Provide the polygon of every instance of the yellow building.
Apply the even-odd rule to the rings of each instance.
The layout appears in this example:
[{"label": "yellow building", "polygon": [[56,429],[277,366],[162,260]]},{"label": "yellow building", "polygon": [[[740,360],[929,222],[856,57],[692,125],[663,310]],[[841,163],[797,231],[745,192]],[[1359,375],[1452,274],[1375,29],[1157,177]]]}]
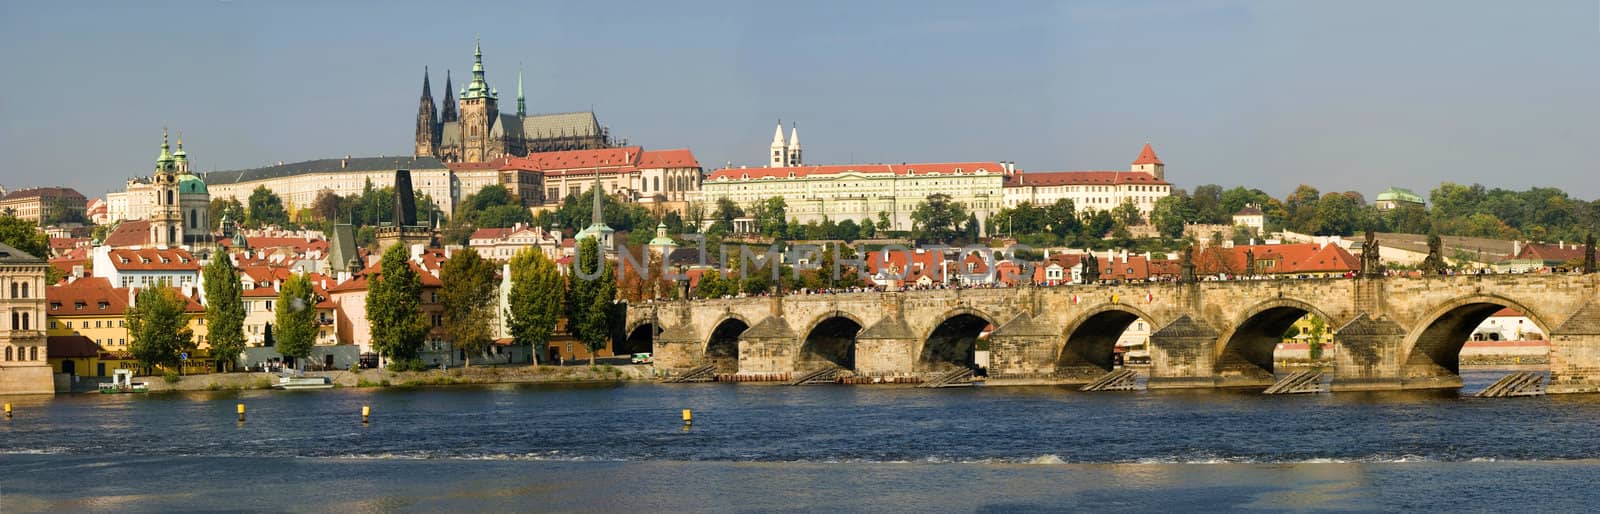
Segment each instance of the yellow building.
[{"label": "yellow building", "polygon": [[[52,286],[47,291],[47,334],[53,340],[68,341],[64,337],[79,336],[100,347],[101,355],[93,361],[82,361],[74,364],[76,374],[86,376],[109,376],[110,371],[119,368],[136,369],[136,364],[129,354],[129,338],[124,317],[130,300],[136,289],[111,287],[108,278],[82,277]],[[204,323],[204,309],[190,293],[188,299],[189,327],[193,333],[198,350],[197,355],[190,355],[190,364],[185,365],[184,373],[205,373],[211,366],[206,359],[206,327]],[[64,361],[51,363],[58,372],[63,372]],[[75,349],[82,345],[71,343]]]},{"label": "yellow building", "polygon": [[44,308],[43,289],[48,263],[41,257],[33,256],[0,242],[0,394],[53,394],[54,388],[53,379],[47,366],[48,352],[44,335],[40,329]]}]

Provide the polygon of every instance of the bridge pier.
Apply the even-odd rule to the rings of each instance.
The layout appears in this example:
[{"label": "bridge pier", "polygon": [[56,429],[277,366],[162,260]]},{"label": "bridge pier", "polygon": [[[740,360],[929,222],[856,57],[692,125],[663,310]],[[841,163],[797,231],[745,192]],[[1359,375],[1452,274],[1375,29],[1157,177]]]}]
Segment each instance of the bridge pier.
[{"label": "bridge pier", "polygon": [[1339,349],[1335,356],[1336,367],[1330,390],[1335,391],[1391,390],[1401,389],[1401,352],[1406,331],[1396,323],[1385,318],[1373,319],[1363,312],[1351,321],[1335,330],[1334,339]]},{"label": "bridge pier", "polygon": [[1213,328],[1184,314],[1150,336],[1151,365],[1147,388],[1151,389],[1174,388],[1210,388],[1216,385],[1214,369],[1215,363],[1214,349],[1220,334]]},{"label": "bridge pier", "polygon": [[1055,363],[1057,343],[1061,331],[1033,316],[1025,313],[1017,316],[989,334],[990,354],[988,376],[992,379],[1054,379],[1057,371]]},{"label": "bridge pier", "polygon": [[1546,389],[1547,393],[1585,393],[1600,392],[1600,305],[1588,301],[1578,312],[1552,332],[1549,361],[1551,369],[1550,383]]},{"label": "bridge pier", "polygon": [[918,341],[902,317],[891,315],[883,318],[876,323],[862,331],[856,336],[855,351],[856,373],[861,376],[878,377],[909,375],[914,370]]},{"label": "bridge pier", "polygon": [[665,329],[653,338],[652,349],[653,364],[656,368],[666,370],[670,372],[687,370],[703,363],[705,357],[703,344],[696,335],[690,325],[680,324]]},{"label": "bridge pier", "polygon": [[797,337],[782,317],[767,317],[740,335],[738,355],[738,374],[743,375],[753,374],[770,376],[782,373],[790,373],[794,371],[795,354],[798,348]]}]

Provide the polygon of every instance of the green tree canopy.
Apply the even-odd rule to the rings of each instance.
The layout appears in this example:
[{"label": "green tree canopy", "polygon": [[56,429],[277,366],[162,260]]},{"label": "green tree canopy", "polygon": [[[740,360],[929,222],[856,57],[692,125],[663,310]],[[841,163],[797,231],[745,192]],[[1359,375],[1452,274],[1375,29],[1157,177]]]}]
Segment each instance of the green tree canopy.
[{"label": "green tree canopy", "polygon": [[949,195],[942,193],[934,193],[916,206],[911,215],[915,237],[919,241],[933,243],[953,243],[961,234],[961,224],[967,217],[964,205],[954,201]]},{"label": "green tree canopy", "polygon": [[440,295],[444,310],[443,318],[445,331],[458,349],[464,350],[468,358],[467,362],[469,367],[472,356],[482,354],[493,341],[499,290],[496,275],[497,268],[494,263],[483,258],[472,248],[456,251],[442,266],[440,279],[443,284]]},{"label": "green tree canopy", "polygon": [[395,245],[382,254],[379,273],[369,278],[366,302],[366,314],[371,328],[373,344],[380,354],[392,360],[409,361],[418,358],[420,350],[429,330],[429,322],[421,315],[420,306],[422,287],[420,277],[409,264],[407,248],[403,245]]},{"label": "green tree canopy", "polygon": [[51,256],[49,246],[49,237],[41,231],[35,222],[21,219],[9,213],[0,213],[0,242],[22,251],[40,259],[48,260]]},{"label": "green tree canopy", "polygon": [[264,186],[259,186],[253,190],[248,199],[248,210],[246,224],[252,227],[274,226],[285,226],[289,225],[289,219],[281,198],[272,191]]},{"label": "green tree canopy", "polygon": [[282,284],[279,291],[275,314],[275,346],[280,355],[301,359],[308,357],[317,337],[319,328],[316,319],[316,306],[318,299],[308,277],[303,274],[295,274]]},{"label": "green tree canopy", "polygon": [[244,312],[242,298],[242,282],[238,271],[228,253],[220,252],[214,255],[203,271],[206,308],[207,341],[210,346],[210,357],[214,360],[232,365],[236,364],[245,344],[243,329]]},{"label": "green tree canopy", "polygon": [[124,320],[130,340],[129,349],[133,356],[144,366],[177,366],[182,352],[192,352],[195,348],[192,330],[188,327],[189,317],[186,312],[188,300],[164,283],[158,286],[141,289],[136,293],[134,305],[126,309]]},{"label": "green tree canopy", "polygon": [[519,251],[510,262],[511,286],[507,316],[509,329],[517,344],[529,345],[535,356],[542,356],[562,314],[566,285],[557,265],[538,248],[528,247]]},{"label": "green tree canopy", "polygon": [[590,364],[593,365],[595,353],[605,347],[612,331],[612,324],[617,310],[614,302],[617,287],[614,267],[600,252],[595,238],[584,238],[578,242],[577,256],[572,265],[574,269],[569,273],[568,308],[568,319],[569,331],[590,350]]}]

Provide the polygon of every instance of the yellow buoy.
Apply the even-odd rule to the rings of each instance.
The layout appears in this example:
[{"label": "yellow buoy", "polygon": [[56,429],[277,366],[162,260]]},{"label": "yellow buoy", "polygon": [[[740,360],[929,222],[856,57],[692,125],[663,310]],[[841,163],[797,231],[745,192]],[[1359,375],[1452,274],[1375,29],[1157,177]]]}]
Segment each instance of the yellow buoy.
[{"label": "yellow buoy", "polygon": [[682,418],[685,425],[688,425],[692,423],[692,413],[690,409],[682,409]]},{"label": "yellow buoy", "polygon": [[370,412],[370,406],[363,405],[361,410],[361,414],[363,423],[369,422]]},{"label": "yellow buoy", "polygon": [[238,416],[238,420],[241,422],[244,422],[246,417],[246,407],[244,403],[239,403],[236,408]]},{"label": "yellow buoy", "polygon": [[4,403],[4,414],[8,419],[12,417],[13,408],[11,403]]}]

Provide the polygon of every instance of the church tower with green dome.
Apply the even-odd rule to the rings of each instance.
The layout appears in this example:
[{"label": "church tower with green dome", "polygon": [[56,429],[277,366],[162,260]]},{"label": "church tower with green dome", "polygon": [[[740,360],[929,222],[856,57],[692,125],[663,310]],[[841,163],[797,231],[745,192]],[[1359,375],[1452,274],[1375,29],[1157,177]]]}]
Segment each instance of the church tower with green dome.
[{"label": "church tower with green dome", "polygon": [[[181,209],[179,195],[179,171],[178,156],[172,153],[168,140],[167,130],[163,129],[163,139],[160,153],[151,180],[153,193],[156,197],[149,215],[150,228],[149,243],[158,246],[174,247],[182,245],[183,215]],[[185,153],[183,166],[187,167],[187,157]]]},{"label": "church tower with green dome", "polygon": [[182,220],[182,242],[192,245],[212,241],[209,218],[210,198],[205,182],[198,176],[191,173],[189,161],[183,147],[183,138],[180,130],[174,157],[177,173],[180,213]]}]

